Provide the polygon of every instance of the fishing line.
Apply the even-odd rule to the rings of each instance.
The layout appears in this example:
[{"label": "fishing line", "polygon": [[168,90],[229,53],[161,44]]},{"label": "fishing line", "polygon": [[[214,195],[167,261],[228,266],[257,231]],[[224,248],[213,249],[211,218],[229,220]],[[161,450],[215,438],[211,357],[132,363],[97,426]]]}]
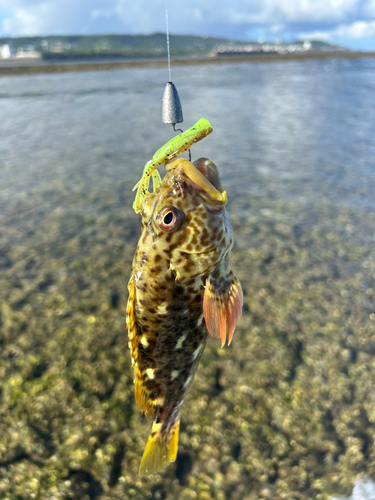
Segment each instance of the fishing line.
[{"label": "fishing line", "polygon": [[[174,132],[178,132],[182,133],[183,129],[176,129],[176,123],[183,123],[183,118],[182,107],[177,90],[171,79],[171,69],[170,46],[169,28],[168,9],[168,0],[165,0],[166,26],[167,49],[168,59],[168,70],[169,80],[166,85],[163,96],[162,115],[162,119],[163,123],[172,125]],[[191,161],[191,154],[190,149],[188,150],[189,156],[189,161]]]},{"label": "fishing line", "polygon": [[177,90],[171,79],[171,69],[170,46],[169,26],[168,11],[168,0],[165,0],[166,24],[167,51],[168,57],[168,71],[169,79],[166,85],[163,96],[162,117],[163,123],[172,125],[175,132],[176,131],[175,126],[178,123],[183,123],[183,116],[181,104]]},{"label": "fishing line", "polygon": [[173,81],[172,80],[171,77],[171,70],[170,53],[170,49],[169,32],[168,13],[168,0],[165,0],[165,4],[166,22],[166,30],[167,42],[168,62],[169,82]]}]

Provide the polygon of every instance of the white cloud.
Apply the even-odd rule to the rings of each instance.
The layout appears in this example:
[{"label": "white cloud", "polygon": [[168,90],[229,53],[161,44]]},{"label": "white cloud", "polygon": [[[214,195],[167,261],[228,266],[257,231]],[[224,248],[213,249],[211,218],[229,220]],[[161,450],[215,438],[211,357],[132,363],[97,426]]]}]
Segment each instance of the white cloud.
[{"label": "white cloud", "polygon": [[287,21],[311,21],[322,21],[327,22],[340,20],[353,13],[358,3],[358,0],[290,0],[283,2],[279,0],[268,0],[274,12],[279,12],[282,17]]},{"label": "white cloud", "polygon": [[374,18],[375,20],[375,0],[370,0],[367,4],[365,9],[365,13],[370,17]]},{"label": "white cloud", "polygon": [[107,10],[107,4],[116,3],[114,0],[107,2],[103,0],[0,0],[0,8],[7,12],[7,16],[0,21],[0,36],[3,34],[16,36],[25,35],[66,34],[79,33],[85,33],[89,30],[90,20],[99,17],[99,12],[103,15],[105,10]]},{"label": "white cloud", "polygon": [[115,15],[115,13],[116,13],[114,9],[109,9],[101,8],[99,9],[95,9],[91,11],[90,15],[91,19],[109,18]]},{"label": "white cloud", "polygon": [[329,31],[315,30],[316,31],[312,31],[299,33],[299,38],[303,40],[313,40],[328,41],[333,37],[332,32],[333,31]]},{"label": "white cloud", "polygon": [[335,30],[335,34],[340,37],[345,38],[366,38],[375,37],[375,21],[371,21],[367,22],[363,21],[357,21],[350,25],[344,26],[340,26]]},{"label": "white cloud", "polygon": [[282,22],[302,22],[321,21],[328,22],[341,20],[354,13],[361,0],[266,0],[260,1],[237,0],[216,2],[218,0],[206,0],[204,3],[200,0],[191,0],[183,16],[188,15],[192,9],[200,7],[202,12],[202,18],[217,23],[230,22],[236,24],[254,23],[259,24],[274,24]]},{"label": "white cloud", "polygon": [[276,25],[271,25],[269,29],[271,33],[275,33],[276,34],[282,32],[286,28],[285,24],[274,24]]},{"label": "white cloud", "polygon": [[252,13],[250,9],[236,9],[231,13],[230,18],[233,22],[240,23],[246,22],[249,23],[260,23],[265,24],[279,22],[305,22],[320,21],[329,22],[341,20],[350,15],[356,10],[359,0],[266,0],[261,3],[262,7],[261,11]]},{"label": "white cloud", "polygon": [[203,19],[201,9],[197,8],[196,8],[192,10],[192,13],[195,18],[200,21],[204,20]]},{"label": "white cloud", "polygon": [[333,41],[338,38],[343,39],[355,39],[370,38],[375,37],[375,21],[357,21],[350,24],[340,25],[333,30],[321,31],[315,31],[303,33],[300,33],[300,37],[304,39],[317,40]]},{"label": "white cloud", "polygon": [[128,29],[129,30],[134,33],[149,33],[155,31],[165,31],[165,2],[160,0],[154,0],[150,6],[150,2],[139,0],[135,0],[131,1],[127,0],[118,0],[113,2],[115,10],[117,15]]},{"label": "white cloud", "polygon": [[[297,36],[301,31],[301,25],[310,37],[329,39],[335,36],[354,38],[364,36],[372,36],[375,19],[375,0],[230,0],[191,0],[177,4],[169,0],[169,25],[171,33],[200,33],[205,35],[226,36],[238,33],[238,37],[254,32],[259,28],[265,36],[275,34],[281,37],[286,34]],[[7,12],[6,17],[0,20],[0,34],[23,35],[29,34],[96,33],[110,32],[147,33],[158,31],[165,31],[165,0],[76,0],[0,0],[0,11]]]},{"label": "white cloud", "polygon": [[29,9],[22,7],[16,9],[13,16],[5,19],[2,23],[2,30],[6,33],[15,34],[13,35],[23,34],[36,35],[44,31],[45,25],[45,20],[47,20],[47,26],[50,12],[50,7],[44,3],[35,8]]}]

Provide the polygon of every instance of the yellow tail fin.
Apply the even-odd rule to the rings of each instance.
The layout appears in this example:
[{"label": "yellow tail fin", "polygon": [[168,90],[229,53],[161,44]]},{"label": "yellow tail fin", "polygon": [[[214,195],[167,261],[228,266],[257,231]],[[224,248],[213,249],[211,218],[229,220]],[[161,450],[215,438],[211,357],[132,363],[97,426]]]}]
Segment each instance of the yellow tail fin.
[{"label": "yellow tail fin", "polygon": [[139,476],[142,476],[155,473],[161,470],[171,462],[175,461],[177,453],[180,421],[178,420],[173,427],[166,431],[161,432],[161,428],[162,424],[158,423],[153,423],[151,434],[148,440],[142,459],[139,470]]}]

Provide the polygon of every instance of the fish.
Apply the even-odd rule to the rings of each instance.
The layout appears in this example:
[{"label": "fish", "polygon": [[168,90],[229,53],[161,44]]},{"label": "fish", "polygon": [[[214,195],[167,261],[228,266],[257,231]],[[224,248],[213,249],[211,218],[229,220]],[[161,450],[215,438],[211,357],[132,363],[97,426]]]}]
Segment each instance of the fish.
[{"label": "fish", "polygon": [[230,267],[229,258],[233,245],[233,232],[226,207],[227,195],[222,189],[219,173],[215,164],[207,158],[200,158],[193,163],[183,158],[178,158],[164,165],[167,173],[157,189],[143,198],[140,211],[142,217],[141,234],[133,260],[131,276],[128,284],[127,325],[130,351],[134,370],[135,400],[140,409],[153,421],[151,432],[144,451],[139,470],[140,476],[156,473],[175,460],[177,455],[181,408],[196,371],[209,335],[220,339],[221,347],[231,343],[234,331],[242,310],[243,294],[240,282]]}]

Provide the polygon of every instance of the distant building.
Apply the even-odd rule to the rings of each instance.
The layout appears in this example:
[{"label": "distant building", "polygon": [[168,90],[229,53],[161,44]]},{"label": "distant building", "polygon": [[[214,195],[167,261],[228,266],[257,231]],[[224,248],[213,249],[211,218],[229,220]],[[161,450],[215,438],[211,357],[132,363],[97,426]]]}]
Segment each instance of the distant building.
[{"label": "distant building", "polygon": [[21,47],[16,51],[15,58],[20,59],[36,59],[41,58],[41,53],[36,51],[35,52],[34,46],[30,45],[31,46]]},{"label": "distant building", "polygon": [[3,59],[7,59],[11,57],[12,55],[12,50],[10,45],[8,44],[3,44],[5,45],[0,45],[0,58]]},{"label": "distant building", "polygon": [[288,44],[276,43],[263,43],[240,45],[235,45],[231,44],[225,45],[221,45],[214,50],[214,55],[218,56],[239,55],[268,55],[292,53],[298,53],[312,51],[313,49],[311,42],[304,42]]}]

